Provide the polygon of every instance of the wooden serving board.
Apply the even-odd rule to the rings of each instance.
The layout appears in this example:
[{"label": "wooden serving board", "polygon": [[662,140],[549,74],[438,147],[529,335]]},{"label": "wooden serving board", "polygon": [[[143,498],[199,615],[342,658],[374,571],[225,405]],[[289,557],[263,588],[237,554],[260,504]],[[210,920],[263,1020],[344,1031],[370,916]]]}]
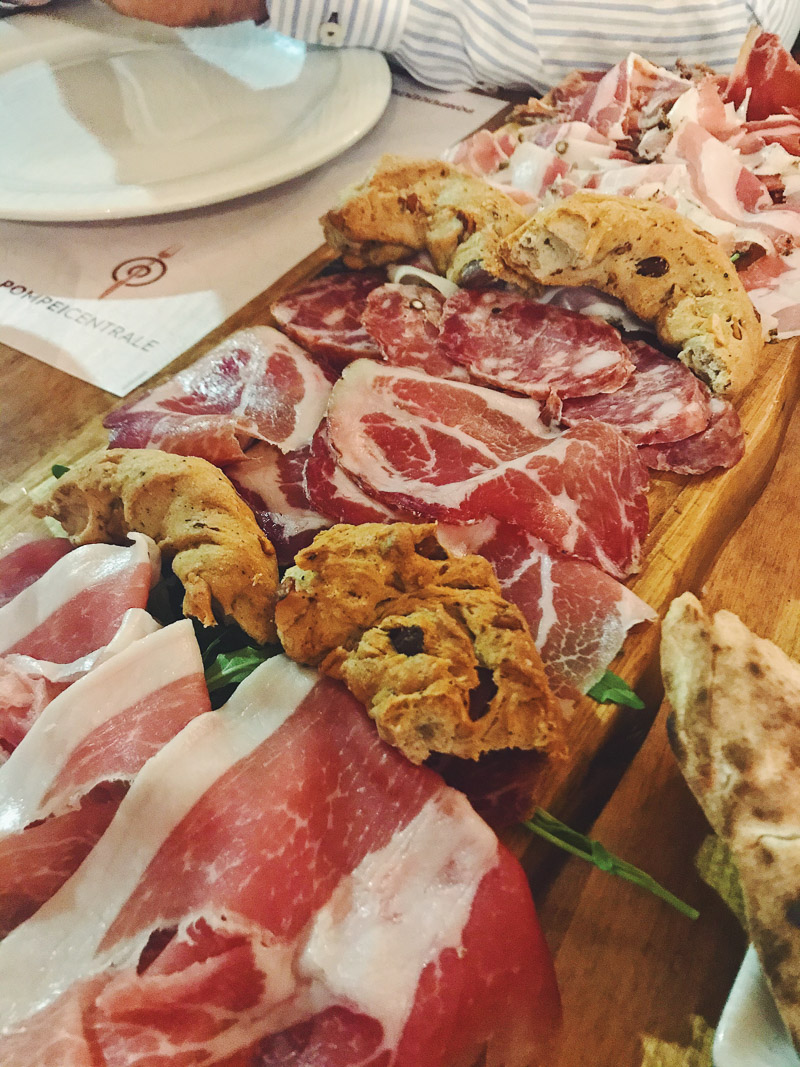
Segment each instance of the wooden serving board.
[{"label": "wooden serving board", "polygon": [[[730,471],[701,477],[653,473],[650,496],[651,524],[642,572],[630,583],[636,592],[661,615],[673,597],[686,589],[698,591],[715,557],[729,535],[738,527],[765,487],[779,455],[792,410],[800,392],[800,340],[764,346],[753,383],[738,405],[747,440],[744,459]],[[5,486],[0,488],[0,545],[16,532],[42,530],[42,524],[32,517],[31,502],[50,485],[52,464],[70,465],[91,451],[104,448],[108,437],[101,419],[120,402],[113,396],[45,368],[0,346],[0,369],[11,389],[26,382],[28,400],[18,400],[4,426],[0,425],[0,443],[5,449]],[[567,819],[601,801],[598,791],[609,793],[644,738],[662,696],[657,657],[659,626],[643,624],[629,637],[613,668],[644,698],[649,711],[637,712],[584,699],[578,704],[569,726],[570,758],[545,765],[536,787],[536,802]],[[191,363],[237,328],[271,321],[270,303],[322,271],[336,256],[329,248],[320,248],[149,383],[148,388]],[[52,391],[54,378],[67,381],[64,398],[56,396],[43,415],[31,376]],[[38,437],[32,441],[26,421],[26,402],[36,414]],[[522,854],[528,841],[526,832],[508,835],[513,849]]]}]

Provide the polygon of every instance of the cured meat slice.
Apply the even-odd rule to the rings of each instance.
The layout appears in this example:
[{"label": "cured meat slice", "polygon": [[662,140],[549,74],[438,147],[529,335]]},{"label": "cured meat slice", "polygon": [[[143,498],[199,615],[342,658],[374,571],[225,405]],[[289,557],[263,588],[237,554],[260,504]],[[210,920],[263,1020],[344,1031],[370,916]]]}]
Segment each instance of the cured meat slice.
[{"label": "cured meat slice", "polygon": [[470,379],[466,369],[447,355],[440,342],[439,331],[445,297],[436,290],[426,286],[401,283],[383,285],[369,293],[362,319],[364,327],[376,342],[385,361],[392,365],[418,368],[433,376],[465,381]]},{"label": "cured meat slice", "polygon": [[460,795],[448,789],[432,771],[412,766],[378,738],[362,709],[342,687],[277,656],[248,677],[225,708],[196,719],[143,768],[106,833],[65,889],[0,945],[0,1059],[8,1067],[46,1061],[53,1042],[63,1042],[66,1022],[87,1063],[102,1067],[120,1064],[258,1067],[276,1063],[440,1067],[479,1059],[512,1067],[528,1066],[558,1023],[559,1007],[552,969],[521,869]]},{"label": "cured meat slice", "polygon": [[616,392],[589,397],[564,400],[560,420],[569,427],[590,419],[598,419],[615,425],[637,444],[659,443],[681,440],[705,429],[711,417],[708,391],[686,366],[676,359],[668,357],[643,341],[629,341],[628,347],[636,369],[626,383]]},{"label": "cured meat slice", "polygon": [[385,273],[377,271],[354,271],[317,278],[302,288],[288,294],[270,308],[273,316],[287,334],[309,351],[328,360],[334,366],[340,367],[358,358],[380,358],[380,350],[371,336],[364,327],[361,320],[369,293],[386,281]]},{"label": "cured meat slice", "polygon": [[136,401],[108,414],[103,424],[111,430],[109,448],[156,448],[177,454],[198,456],[218,465],[242,458],[244,445],[254,438],[269,442],[286,453],[308,445],[326,407],[331,385],[320,368],[303,350],[277,330],[260,325],[233,334],[196,363]]},{"label": "cured meat slice", "polygon": [[761,120],[788,112],[800,115],[800,67],[783,46],[778,36],[760,31],[755,25],[748,33],[726,86],[725,98],[739,107],[747,98],[747,116],[749,120]]},{"label": "cured meat slice", "polygon": [[716,468],[731,468],[744,456],[745,441],[738,413],[729,402],[716,397],[710,397],[711,419],[706,429],[686,439],[669,444],[644,446],[639,449],[640,456],[649,468],[670,471],[681,474],[704,474]]},{"label": "cured meat slice", "polygon": [[116,632],[126,611],[133,607],[144,608],[158,568],[158,552],[152,541],[140,534],[132,534],[132,546],[89,545],[78,548],[61,558],[38,580],[26,588],[0,609],[0,654],[16,653],[59,663],[69,663],[107,644]]},{"label": "cured meat slice", "polygon": [[367,495],[344,471],[338,461],[338,456],[331,443],[327,420],[323,420],[312,443],[310,455],[306,470],[306,483],[309,497],[317,510],[334,522],[353,524],[397,521],[404,517],[402,512],[390,508]]},{"label": "cured meat slice", "polygon": [[123,617],[118,630],[107,644],[68,664],[63,664],[14,653],[0,657],[0,763],[17,746],[49,702],[70,685],[98,665],[129,646],[132,642],[158,629],[158,623],[142,608],[130,608]]},{"label": "cured meat slice", "polygon": [[446,300],[443,311],[440,338],[445,351],[453,360],[465,365],[474,377],[505,389],[544,399],[553,391],[563,398],[614,391],[624,384],[633,372],[633,362],[617,331],[609,325],[554,305],[542,304],[521,294],[492,290],[464,289]]},{"label": "cured meat slice", "polygon": [[623,578],[637,568],[649,521],[646,497],[649,476],[634,447],[617,429],[601,422],[586,423],[561,433],[543,425],[537,402],[466,384],[432,379],[416,371],[385,368],[366,360],[349,366],[333,390],[328,416],[331,439],[345,470],[389,506],[407,509],[429,518],[461,523],[491,516],[516,523],[560,551],[589,560],[616,577]]},{"label": "cured meat slice", "polygon": [[285,454],[274,446],[260,442],[247,451],[243,459],[226,467],[224,472],[253,511],[259,525],[273,544],[279,565],[290,565],[298,551],[309,545],[318,531],[330,525],[329,521],[314,509],[306,489],[306,469],[310,452],[310,446]]},{"label": "cured meat slice", "polygon": [[657,614],[629,589],[589,563],[560,555],[521,528],[489,519],[471,526],[438,525],[438,538],[445,548],[457,554],[479,553],[492,563],[506,599],[518,606],[525,616],[555,692],[563,693],[566,685],[584,693],[596,683],[621,648],[628,630],[639,623],[656,620]]},{"label": "cured meat slice", "polygon": [[40,578],[57,560],[70,551],[72,547],[69,541],[62,537],[33,538],[24,537],[12,539],[0,553],[0,606],[6,603],[29,585]]},{"label": "cured meat slice", "polygon": [[210,709],[201,659],[191,622],[185,620],[141,638],[70,686],[49,704],[0,770],[0,932],[5,933],[36,910],[74,872],[110,821],[125,787],[145,763],[193,717]]}]

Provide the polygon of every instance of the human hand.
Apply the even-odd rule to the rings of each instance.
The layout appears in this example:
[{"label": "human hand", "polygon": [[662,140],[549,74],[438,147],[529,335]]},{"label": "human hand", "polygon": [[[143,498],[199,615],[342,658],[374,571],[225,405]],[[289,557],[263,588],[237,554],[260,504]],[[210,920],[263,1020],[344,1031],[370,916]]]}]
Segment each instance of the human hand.
[{"label": "human hand", "polygon": [[165,0],[104,0],[121,14],[170,26],[200,26],[217,25],[246,20],[263,21],[267,16],[267,0]]}]

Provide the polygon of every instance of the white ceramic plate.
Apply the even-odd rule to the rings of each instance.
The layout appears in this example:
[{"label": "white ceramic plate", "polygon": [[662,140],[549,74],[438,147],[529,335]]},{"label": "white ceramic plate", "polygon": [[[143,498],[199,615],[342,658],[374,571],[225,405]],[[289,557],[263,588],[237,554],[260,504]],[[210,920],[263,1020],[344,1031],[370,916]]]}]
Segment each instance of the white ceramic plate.
[{"label": "white ceramic plate", "polygon": [[751,946],[748,950],[724,1008],[716,1034],[713,1049],[713,1061],[716,1067],[800,1067],[800,1059],[794,1049],[763,975],[755,949]]},{"label": "white ceramic plate", "polygon": [[308,171],[338,154],[362,137],[382,115],[392,87],[384,56],[366,50],[310,48],[251,23],[210,29],[171,30],[119,16],[96,0],[0,19],[0,218],[49,221],[104,219],[150,215],[207,205],[263,189]]}]

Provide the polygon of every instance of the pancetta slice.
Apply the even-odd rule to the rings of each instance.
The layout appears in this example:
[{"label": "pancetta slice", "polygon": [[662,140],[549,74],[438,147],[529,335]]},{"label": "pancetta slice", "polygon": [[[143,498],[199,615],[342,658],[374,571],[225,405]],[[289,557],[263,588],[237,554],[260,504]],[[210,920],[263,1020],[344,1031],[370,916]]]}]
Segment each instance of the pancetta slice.
[{"label": "pancetta slice", "polygon": [[440,340],[440,327],[445,299],[443,294],[427,286],[393,282],[373,290],[368,296],[362,319],[364,327],[377,343],[384,361],[394,366],[412,367],[423,370],[432,376],[464,381],[470,380],[467,370],[447,354]]},{"label": "pancetta slice", "polygon": [[463,799],[426,768],[414,767],[380,740],[362,709],[342,687],[277,656],[247,678],[226,707],[196,719],[143,768],[102,839],[64,889],[0,945],[0,1059],[6,1067],[47,1063],[54,1047],[60,1056],[68,1029],[73,1045],[93,1067],[179,1063],[184,1067],[301,1065],[440,1067],[476,1061],[528,1067],[558,1023],[559,1009],[552,969],[521,869]]},{"label": "pancetta slice", "polygon": [[413,370],[385,368],[368,360],[351,365],[333,389],[328,415],[331,440],[346,471],[387,506],[409,510],[429,518],[455,522],[473,521],[490,516],[516,523],[558,550],[594,563],[615,577],[624,578],[639,566],[642,542],[648,527],[647,472],[634,447],[617,429],[601,422],[587,423],[561,433],[544,425],[537,402],[474,386],[434,379]]},{"label": "pancetta slice", "polygon": [[246,452],[244,458],[224,468],[224,472],[253,511],[259,525],[274,545],[279,565],[291,565],[297,552],[309,545],[316,533],[330,525],[329,521],[312,506],[306,487],[306,470],[311,450],[309,446],[285,454],[272,445],[260,441]]},{"label": "pancetta slice", "polygon": [[561,555],[519,527],[489,519],[471,526],[438,525],[438,538],[445,548],[457,554],[476,553],[482,555],[492,563],[506,598],[518,606],[525,616],[555,692],[565,691],[565,685],[584,693],[596,683],[621,648],[628,630],[639,623],[657,619],[657,613],[630,590],[590,563]]},{"label": "pancetta slice", "polygon": [[210,709],[199,650],[191,622],[185,620],[142,637],[74,683],[47,706],[0,770],[0,932],[4,933],[29,916],[62,885],[82,861],[112,817],[124,789],[148,759],[195,716]]},{"label": "pancetta slice", "polygon": [[708,389],[677,359],[668,357],[643,341],[629,341],[628,346],[636,370],[618,391],[587,397],[564,400],[561,411],[561,421],[569,427],[594,418],[613,424],[638,445],[682,440],[705,429],[711,417]]},{"label": "pancetta slice", "polygon": [[665,470],[681,474],[695,475],[706,473],[716,468],[731,468],[744,456],[745,440],[738,413],[729,402],[713,396],[710,400],[711,419],[706,429],[683,440],[667,444],[642,446],[639,450],[641,458],[650,469]]},{"label": "pancetta slice", "polygon": [[555,305],[543,304],[522,294],[493,290],[463,289],[445,301],[441,319],[440,343],[449,357],[467,368],[473,377],[501,388],[544,399],[552,392],[563,398],[615,391],[627,381],[634,369],[628,350],[617,331],[607,324]]},{"label": "pancetta slice", "polygon": [[380,358],[380,349],[361,322],[369,293],[386,281],[385,273],[378,271],[354,271],[319,277],[300,289],[289,293],[271,307],[272,315],[286,333],[309,351],[323,358],[333,366],[340,367],[358,358]]},{"label": "pancetta slice", "polygon": [[320,367],[296,344],[272,327],[258,326],[236,332],[194,364],[138,400],[109,414],[103,424],[111,430],[109,447],[154,448],[178,454],[199,456],[219,465],[242,458],[244,446],[254,438],[270,443],[287,453],[309,444],[326,406],[331,386]]}]

